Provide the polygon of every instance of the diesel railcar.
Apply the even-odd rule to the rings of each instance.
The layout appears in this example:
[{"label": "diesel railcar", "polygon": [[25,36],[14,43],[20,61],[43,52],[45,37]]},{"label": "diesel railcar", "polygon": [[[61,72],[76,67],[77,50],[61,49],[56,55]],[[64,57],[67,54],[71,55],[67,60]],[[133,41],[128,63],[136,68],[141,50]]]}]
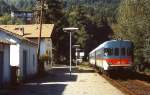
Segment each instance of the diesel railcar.
[{"label": "diesel railcar", "polygon": [[91,65],[95,65],[96,67],[100,68],[100,70],[106,71],[123,68],[126,69],[128,69],[132,67],[133,59],[133,43],[131,41],[127,40],[109,40],[111,41],[107,41],[101,44],[96,48],[89,53],[89,61]]}]

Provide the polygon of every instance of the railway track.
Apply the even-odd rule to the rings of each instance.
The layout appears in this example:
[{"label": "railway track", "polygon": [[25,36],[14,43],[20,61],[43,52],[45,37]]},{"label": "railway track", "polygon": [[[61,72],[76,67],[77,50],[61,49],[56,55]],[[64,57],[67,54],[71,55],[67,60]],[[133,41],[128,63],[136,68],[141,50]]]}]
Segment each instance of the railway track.
[{"label": "railway track", "polygon": [[121,74],[117,74],[119,73],[109,76],[108,76],[104,74],[99,73],[99,72],[97,69],[96,72],[97,72],[108,81],[113,85],[119,89],[124,93],[127,95],[150,95],[150,77],[146,75],[135,73],[127,72],[126,74],[125,72]]}]

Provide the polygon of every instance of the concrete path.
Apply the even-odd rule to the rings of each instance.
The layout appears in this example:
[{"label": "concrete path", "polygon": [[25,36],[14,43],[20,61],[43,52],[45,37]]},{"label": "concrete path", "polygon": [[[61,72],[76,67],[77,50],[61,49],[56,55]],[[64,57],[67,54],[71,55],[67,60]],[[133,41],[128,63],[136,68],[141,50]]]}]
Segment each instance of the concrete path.
[{"label": "concrete path", "polygon": [[[10,95],[124,95],[123,93],[116,88],[114,87],[103,78],[96,73],[91,69],[84,68],[76,69],[74,67],[73,71],[74,71],[70,77],[70,74],[68,72],[68,68],[64,67],[55,67],[47,76],[41,79],[38,79],[33,81],[29,83],[27,83],[16,90],[11,92]],[[8,93],[7,95],[9,95]]]}]

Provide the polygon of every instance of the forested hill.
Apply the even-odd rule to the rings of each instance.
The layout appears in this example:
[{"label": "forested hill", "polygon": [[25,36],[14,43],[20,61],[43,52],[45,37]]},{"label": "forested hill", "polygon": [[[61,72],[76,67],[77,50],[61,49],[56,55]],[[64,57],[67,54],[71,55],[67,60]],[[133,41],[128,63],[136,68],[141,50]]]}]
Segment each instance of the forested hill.
[{"label": "forested hill", "polygon": [[9,13],[11,9],[12,10],[32,10],[33,7],[35,3],[35,0],[0,0],[0,15],[4,15],[5,13]]},{"label": "forested hill", "polygon": [[[0,11],[0,16],[3,12],[3,14],[6,13],[7,13],[11,10],[32,10],[36,0],[0,0],[0,6],[1,10]],[[99,8],[99,7],[103,8],[101,7],[111,7],[112,9],[117,5],[119,4],[121,0],[64,0],[65,7],[67,7],[67,8],[73,5],[82,5],[86,6]]]},{"label": "forested hill", "polygon": [[64,0],[66,6],[79,5],[91,6],[94,7],[100,5],[105,5],[103,6],[108,5],[113,5],[111,6],[116,5],[118,5],[119,4],[121,0]]},{"label": "forested hill", "polygon": [[8,12],[9,12],[10,8],[10,6],[6,3],[4,1],[0,0],[0,15],[2,15]]},{"label": "forested hill", "polygon": [[22,10],[31,10],[34,5],[36,0],[0,0],[3,1],[8,4],[8,5],[13,6],[17,9]]}]

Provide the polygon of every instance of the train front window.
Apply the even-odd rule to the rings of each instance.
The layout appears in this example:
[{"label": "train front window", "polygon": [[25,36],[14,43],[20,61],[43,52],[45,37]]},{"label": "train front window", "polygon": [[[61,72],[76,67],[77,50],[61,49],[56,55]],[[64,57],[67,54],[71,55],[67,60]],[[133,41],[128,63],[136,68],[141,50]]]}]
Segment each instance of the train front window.
[{"label": "train front window", "polygon": [[126,54],[125,48],[121,48],[121,55],[123,56],[127,55]]},{"label": "train front window", "polygon": [[105,48],[104,50],[104,54],[105,56],[109,56],[113,55],[113,48]]},{"label": "train front window", "polygon": [[119,48],[115,48],[115,54],[114,52],[115,56],[119,56]]}]

